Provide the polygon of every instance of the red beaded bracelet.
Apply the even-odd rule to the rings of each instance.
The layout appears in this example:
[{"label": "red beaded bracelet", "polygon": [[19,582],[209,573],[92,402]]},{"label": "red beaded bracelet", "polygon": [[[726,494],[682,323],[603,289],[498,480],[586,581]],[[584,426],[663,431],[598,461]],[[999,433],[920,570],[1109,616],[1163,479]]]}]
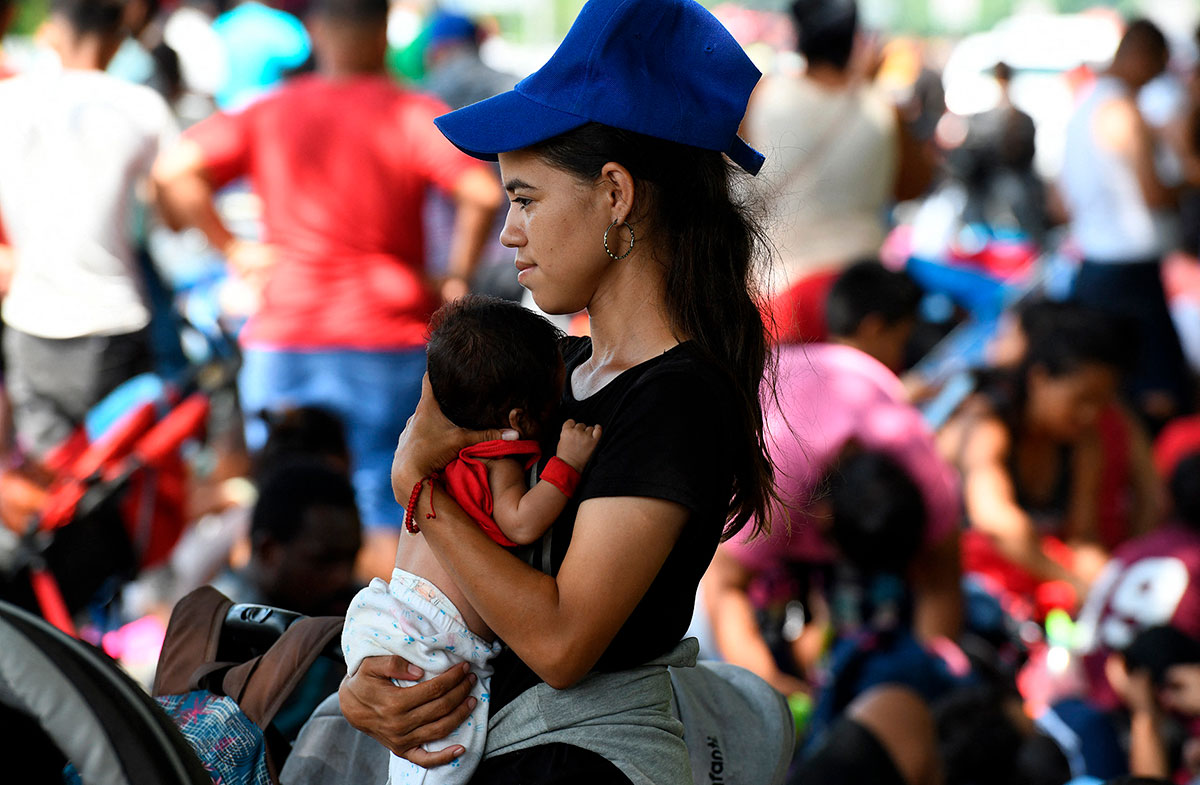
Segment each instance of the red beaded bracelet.
[{"label": "red beaded bracelet", "polygon": [[[415,513],[422,487],[428,482],[432,492],[434,482],[438,476],[436,472],[420,479],[414,486],[405,513],[404,524],[407,531],[413,534],[420,534],[420,529],[415,520]],[[430,512],[425,515],[425,519],[436,519],[436,511],[433,506],[433,500],[431,496]]]},{"label": "red beaded bracelet", "polygon": [[569,464],[556,456],[550,458],[540,475],[540,479],[547,481],[569,498],[575,493],[580,479],[580,473]]}]

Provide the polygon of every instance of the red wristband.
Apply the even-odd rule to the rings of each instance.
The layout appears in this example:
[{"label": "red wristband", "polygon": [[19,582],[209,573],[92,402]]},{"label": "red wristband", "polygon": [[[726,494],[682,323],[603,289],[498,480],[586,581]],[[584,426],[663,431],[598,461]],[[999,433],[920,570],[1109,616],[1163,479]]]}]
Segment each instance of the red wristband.
[{"label": "red wristband", "polygon": [[[406,529],[413,534],[420,534],[420,529],[415,520],[416,509],[422,487],[428,482],[432,493],[434,482],[438,476],[436,472],[421,479],[414,485],[405,514],[404,523]],[[436,514],[431,497],[431,512],[425,515],[426,519],[436,519]]]},{"label": "red wristband", "polygon": [[574,495],[580,480],[580,473],[566,462],[556,456],[550,458],[540,475],[540,479],[550,483],[569,498]]}]

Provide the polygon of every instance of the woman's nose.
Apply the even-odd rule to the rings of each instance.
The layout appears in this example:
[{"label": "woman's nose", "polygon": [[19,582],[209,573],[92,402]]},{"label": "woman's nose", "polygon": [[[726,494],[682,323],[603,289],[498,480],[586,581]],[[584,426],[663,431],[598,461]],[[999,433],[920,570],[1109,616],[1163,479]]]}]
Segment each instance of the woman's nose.
[{"label": "woman's nose", "polygon": [[513,217],[513,212],[511,209],[507,216],[499,238],[502,245],[511,248],[516,248],[524,245],[524,235],[515,225]]}]

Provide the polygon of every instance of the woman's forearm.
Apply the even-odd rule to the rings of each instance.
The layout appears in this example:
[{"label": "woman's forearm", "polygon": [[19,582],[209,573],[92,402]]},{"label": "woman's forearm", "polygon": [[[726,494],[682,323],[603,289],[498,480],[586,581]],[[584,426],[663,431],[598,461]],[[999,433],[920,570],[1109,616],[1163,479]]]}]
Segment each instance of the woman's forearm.
[{"label": "woman's forearm", "polygon": [[[556,577],[543,574],[493,543],[440,487],[420,495],[417,518],[427,542],[464,595],[487,624],[537,675],[556,688],[567,687],[589,672],[647,590],[682,530],[687,513],[680,505],[648,499],[593,499],[581,505],[569,549]],[[437,511],[435,519],[425,520],[431,499]]]},{"label": "woman's forearm", "polygon": [[[523,661],[541,677],[553,685],[562,675],[559,669],[567,636],[560,620],[561,607],[555,579],[534,569],[493,543],[444,491],[437,489],[433,492],[434,520],[423,520],[428,494],[423,494],[419,505],[422,534],[439,560],[480,615],[499,638],[516,651]],[[593,664],[587,663],[584,672]]]}]

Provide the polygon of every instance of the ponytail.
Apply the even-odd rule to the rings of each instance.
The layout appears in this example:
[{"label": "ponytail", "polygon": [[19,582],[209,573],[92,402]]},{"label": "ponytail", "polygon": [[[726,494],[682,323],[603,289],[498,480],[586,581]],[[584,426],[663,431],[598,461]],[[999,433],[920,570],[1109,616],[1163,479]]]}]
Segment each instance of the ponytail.
[{"label": "ponytail", "polygon": [[766,529],[770,504],[776,496],[773,468],[767,451],[760,386],[774,391],[774,355],[770,351],[760,305],[755,296],[759,262],[767,245],[763,229],[746,202],[735,193],[735,169],[721,154],[598,124],[591,123],[544,142],[531,150],[549,163],[584,179],[597,179],[604,165],[611,161],[625,166],[640,185],[650,187],[650,220],[660,231],[666,258],[671,261],[665,277],[666,303],[673,331],[689,337],[726,373],[737,396],[734,458],[734,483],[724,536],[727,540],[753,519],[755,535]]}]

